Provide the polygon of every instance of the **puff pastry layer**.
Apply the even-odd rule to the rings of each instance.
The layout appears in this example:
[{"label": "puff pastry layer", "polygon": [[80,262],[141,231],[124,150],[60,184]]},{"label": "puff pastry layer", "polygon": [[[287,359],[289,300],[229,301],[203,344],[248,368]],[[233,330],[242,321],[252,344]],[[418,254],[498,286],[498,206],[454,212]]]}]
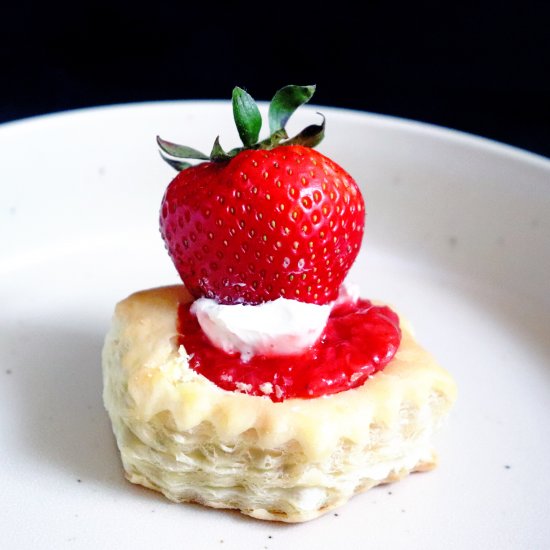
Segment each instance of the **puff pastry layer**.
[{"label": "puff pastry layer", "polygon": [[126,475],[130,481],[159,491],[175,502],[191,501],[218,508],[232,508],[259,519],[297,522],[312,519],[344,503],[353,495],[381,483],[397,480],[411,472],[429,469],[435,465],[432,440],[455,399],[455,382],[415,340],[405,323],[400,348],[390,363],[360,387],[333,395],[312,399],[291,399],[275,404],[268,398],[225,391],[189,368],[185,350],[178,346],[177,323],[178,303],[192,299],[182,285],[137,292],[118,304],[103,352],[104,402],[110,416]]}]

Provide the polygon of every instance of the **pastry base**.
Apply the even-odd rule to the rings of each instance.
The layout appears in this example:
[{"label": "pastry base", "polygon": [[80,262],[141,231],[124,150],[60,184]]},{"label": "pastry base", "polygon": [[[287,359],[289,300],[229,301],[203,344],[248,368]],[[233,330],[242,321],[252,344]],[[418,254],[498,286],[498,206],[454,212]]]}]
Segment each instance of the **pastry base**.
[{"label": "pastry base", "polygon": [[267,398],[222,390],[188,367],[186,351],[177,346],[177,304],[190,298],[183,286],[174,286],[136,293],[119,304],[103,351],[104,400],[111,419],[127,478],[132,482],[159,491],[172,501],[199,503],[210,507],[235,509],[257,519],[296,522],[313,519],[343,504],[354,495],[379,484],[397,481],[412,472],[429,470],[437,464],[431,442],[453,403],[456,393],[454,381],[414,339],[406,323],[402,323],[403,339],[397,354],[384,370],[374,375],[361,387],[330,396],[311,399],[291,399],[275,404]]}]

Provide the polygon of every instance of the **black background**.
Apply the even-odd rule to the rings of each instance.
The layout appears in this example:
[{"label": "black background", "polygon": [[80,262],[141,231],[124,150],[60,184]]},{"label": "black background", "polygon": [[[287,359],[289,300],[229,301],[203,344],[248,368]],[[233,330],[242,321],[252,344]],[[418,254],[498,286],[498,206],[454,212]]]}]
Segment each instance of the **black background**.
[{"label": "black background", "polygon": [[417,3],[363,2],[361,9],[334,1],[324,9],[318,4],[261,3],[203,4],[149,2],[146,6],[115,0],[107,3],[12,3],[1,8],[0,62],[3,74],[0,89],[0,122],[56,111],[96,105],[168,99],[229,98],[233,85],[242,85],[257,99],[270,99],[275,90],[285,84],[318,84],[314,103],[365,110],[420,120],[471,132],[550,156],[550,10],[548,2],[442,2],[429,6]]}]

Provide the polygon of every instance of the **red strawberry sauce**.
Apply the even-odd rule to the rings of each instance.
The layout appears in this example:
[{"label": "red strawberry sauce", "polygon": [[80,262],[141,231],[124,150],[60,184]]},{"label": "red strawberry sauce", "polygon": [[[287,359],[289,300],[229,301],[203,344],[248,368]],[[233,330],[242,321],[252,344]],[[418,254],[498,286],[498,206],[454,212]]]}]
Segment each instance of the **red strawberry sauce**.
[{"label": "red strawberry sauce", "polygon": [[300,355],[286,356],[254,356],[249,362],[243,362],[238,353],[229,354],[212,345],[200,327],[196,316],[189,312],[191,304],[180,304],[178,313],[180,341],[190,356],[190,366],[221,388],[231,391],[240,391],[252,395],[266,395],[265,388],[273,390],[267,395],[274,403],[290,398],[312,398],[337,393],[362,385],[368,377],[384,368],[394,355],[400,343],[401,333],[397,314],[385,306],[375,306],[368,300],[360,299],[356,302],[349,301],[336,305],[332,311],[323,334],[318,342]]}]

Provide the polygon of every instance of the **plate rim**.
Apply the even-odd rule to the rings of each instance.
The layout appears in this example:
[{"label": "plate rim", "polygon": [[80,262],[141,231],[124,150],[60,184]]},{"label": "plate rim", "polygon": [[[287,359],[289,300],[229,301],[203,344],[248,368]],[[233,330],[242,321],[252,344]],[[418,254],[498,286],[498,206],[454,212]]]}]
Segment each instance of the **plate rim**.
[{"label": "plate rim", "polygon": [[[312,103],[302,107],[303,111],[316,112],[320,109],[338,116],[357,119],[361,119],[365,123],[377,124],[395,129],[415,132],[438,139],[466,145],[483,150],[488,153],[498,154],[550,171],[550,158],[523,148],[469,132],[437,124],[399,116],[356,109]],[[0,135],[13,129],[36,125],[46,124],[53,119],[63,119],[90,116],[98,112],[141,110],[160,108],[189,107],[194,106],[203,108],[208,105],[225,106],[230,106],[232,101],[221,99],[184,99],[182,100],[161,100],[107,104],[55,111],[49,113],[39,114],[0,123]],[[257,101],[260,108],[267,109],[268,101]]]}]

